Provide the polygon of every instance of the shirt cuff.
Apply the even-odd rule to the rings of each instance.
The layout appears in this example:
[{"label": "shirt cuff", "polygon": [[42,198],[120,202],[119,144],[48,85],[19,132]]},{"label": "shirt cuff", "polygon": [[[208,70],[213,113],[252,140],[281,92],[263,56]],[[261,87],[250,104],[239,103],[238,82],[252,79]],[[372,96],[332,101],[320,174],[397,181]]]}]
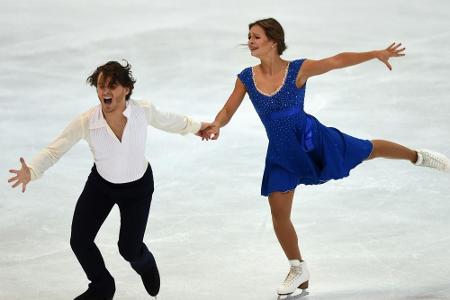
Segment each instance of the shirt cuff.
[{"label": "shirt cuff", "polygon": [[194,134],[198,132],[200,130],[201,126],[201,122],[199,122],[190,118],[191,117],[187,117],[187,124],[183,133],[185,134],[190,133]]},{"label": "shirt cuff", "polygon": [[32,166],[28,165],[28,167],[30,171],[30,181],[32,181],[36,180],[42,176],[39,176],[39,174],[37,174]]}]

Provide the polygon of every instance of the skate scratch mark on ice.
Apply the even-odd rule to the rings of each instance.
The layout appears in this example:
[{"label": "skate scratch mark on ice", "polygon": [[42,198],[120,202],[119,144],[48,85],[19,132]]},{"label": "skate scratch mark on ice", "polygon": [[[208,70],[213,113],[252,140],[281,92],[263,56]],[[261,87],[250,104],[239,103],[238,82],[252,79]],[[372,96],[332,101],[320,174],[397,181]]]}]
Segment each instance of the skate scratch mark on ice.
[{"label": "skate scratch mark on ice", "polygon": [[162,237],[156,238],[152,238],[151,241],[152,243],[168,241],[170,242],[174,241],[181,242],[185,241],[189,241],[191,237],[191,234],[187,233],[174,232],[173,234],[169,234],[169,233]]},{"label": "skate scratch mark on ice", "polygon": [[[388,275],[383,277],[383,282],[388,282],[390,286],[389,291],[389,296],[395,297],[396,290],[395,289],[396,287],[394,283],[394,276],[395,268],[389,266],[388,264],[384,263],[383,259],[376,255],[375,252],[367,248],[363,243],[360,242],[356,244],[360,247],[360,249],[363,251],[369,256],[373,258],[376,262],[375,264],[381,268],[386,270],[388,272],[383,272],[384,274],[388,273],[386,274]],[[385,281],[386,277],[390,277],[387,280],[386,279]]]},{"label": "skate scratch mark on ice", "polygon": [[[448,281],[448,277],[447,280],[444,280],[445,283],[438,285],[428,285],[427,284],[426,289],[433,292],[424,292],[416,293],[414,296],[412,295],[407,298],[408,300],[415,299],[420,300],[425,299],[429,300],[434,299],[448,299],[448,295],[450,294],[450,288],[446,282]],[[429,275],[434,276],[434,273]]]},{"label": "skate scratch mark on ice", "polygon": [[426,43],[427,44],[433,41],[433,40],[435,41],[440,39],[444,40],[448,39],[449,35],[448,31],[444,33],[437,34],[430,36],[428,36],[421,38],[414,39],[408,42],[408,47],[410,47],[414,45]]},{"label": "skate scratch mark on ice", "polygon": [[120,29],[121,28],[107,29],[115,34],[108,37],[99,38],[97,33],[88,28],[82,31],[80,30],[75,30],[71,32],[60,33],[56,33],[50,36],[40,38],[28,39],[16,42],[14,44],[0,45],[0,53],[4,56],[12,55],[17,56],[31,55],[33,56],[44,53],[53,52],[65,52],[69,50],[84,49],[90,46],[94,43],[103,44],[110,42],[119,41],[122,39],[127,38],[131,39],[146,36],[152,33],[156,35],[165,30],[169,29],[162,24],[159,26],[153,26],[150,28],[142,28],[141,23],[136,27],[131,34],[128,28]]},{"label": "skate scratch mark on ice", "polygon": [[267,211],[264,218],[262,221],[260,226],[259,227],[258,233],[256,234],[257,238],[257,241],[259,241],[263,240],[263,237],[266,231],[266,228],[270,218],[271,221],[271,214],[268,212]]},{"label": "skate scratch mark on ice", "polygon": [[309,295],[309,291],[306,290],[302,290],[300,293],[300,290],[298,290],[293,293],[294,294],[282,296],[277,296],[277,300],[297,300],[301,298],[305,297]]},{"label": "skate scratch mark on ice", "polygon": [[444,243],[450,240],[450,237],[444,237],[444,238],[433,241],[427,242],[421,249],[422,251],[427,250],[431,248],[435,248],[437,244]]},{"label": "skate scratch mark on ice", "polygon": [[[173,236],[177,234],[179,234],[179,232],[178,228],[183,228],[182,225],[186,223],[188,220],[193,219],[193,216],[182,216],[184,217],[179,216],[180,220],[178,221],[171,222],[171,224],[166,226],[163,228],[159,230],[158,235],[165,236],[162,238],[152,238],[153,241],[156,241],[167,240],[168,237]],[[174,234],[170,235],[168,235],[172,232],[176,232]]]},{"label": "skate scratch mark on ice", "polygon": [[14,258],[8,257],[4,257],[7,259],[4,261],[0,261],[1,266],[10,266],[18,264],[22,264],[25,262],[29,263],[30,262],[40,260],[54,256],[60,254],[63,256],[71,251],[67,246],[66,248],[59,250],[45,253],[37,255],[20,258],[16,257]]}]

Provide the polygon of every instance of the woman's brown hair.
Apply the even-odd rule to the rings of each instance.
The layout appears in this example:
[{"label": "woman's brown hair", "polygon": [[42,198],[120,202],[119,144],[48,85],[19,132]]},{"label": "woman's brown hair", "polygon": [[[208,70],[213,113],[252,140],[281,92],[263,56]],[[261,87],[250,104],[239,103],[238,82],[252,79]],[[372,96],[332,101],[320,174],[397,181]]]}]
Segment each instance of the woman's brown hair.
[{"label": "woman's brown hair", "polygon": [[258,20],[249,24],[249,29],[256,25],[260,26],[264,31],[268,38],[273,41],[276,42],[277,46],[277,51],[280,56],[287,48],[287,47],[284,40],[284,31],[281,25],[278,21],[273,18],[268,18],[264,19]]}]

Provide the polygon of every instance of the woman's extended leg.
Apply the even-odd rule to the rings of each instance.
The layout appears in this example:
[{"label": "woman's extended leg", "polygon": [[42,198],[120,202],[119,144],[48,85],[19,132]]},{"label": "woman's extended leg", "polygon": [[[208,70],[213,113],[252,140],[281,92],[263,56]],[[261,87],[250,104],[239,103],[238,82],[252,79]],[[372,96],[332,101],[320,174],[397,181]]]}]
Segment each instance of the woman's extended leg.
[{"label": "woman's extended leg", "polygon": [[418,166],[433,168],[442,171],[450,171],[450,160],[444,155],[440,153],[429,150],[424,149],[416,151],[408,148],[399,144],[384,140],[372,140],[373,148],[372,152],[367,159],[371,159],[379,157],[394,159],[401,159],[408,160],[414,164]]},{"label": "woman's extended leg", "polygon": [[380,157],[394,159],[401,159],[408,160],[414,164],[417,160],[417,153],[416,151],[396,143],[384,140],[372,140],[373,148],[372,152],[368,158],[371,159]]}]

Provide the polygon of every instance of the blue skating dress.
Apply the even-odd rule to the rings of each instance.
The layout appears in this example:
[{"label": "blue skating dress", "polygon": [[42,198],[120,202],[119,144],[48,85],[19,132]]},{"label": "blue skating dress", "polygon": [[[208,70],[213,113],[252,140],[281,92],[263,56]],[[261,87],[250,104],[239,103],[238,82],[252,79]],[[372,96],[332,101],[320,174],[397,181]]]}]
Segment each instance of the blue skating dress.
[{"label": "blue skating dress", "polygon": [[298,89],[296,85],[296,79],[304,59],[291,61],[287,68],[283,85],[277,91],[270,95],[266,95],[258,90],[255,84],[252,68],[248,67],[241,72],[238,77],[244,85],[255,109],[265,127],[269,141],[261,190],[262,196],[267,196],[274,191],[283,192],[295,189],[296,185],[303,184],[308,185],[321,184],[331,179],[338,179],[348,176],[351,169],[358,165],[370,155],[373,145],[369,140],[363,140],[348,135],[335,128],[324,126],[314,117],[304,112],[304,100],[306,84]]}]

